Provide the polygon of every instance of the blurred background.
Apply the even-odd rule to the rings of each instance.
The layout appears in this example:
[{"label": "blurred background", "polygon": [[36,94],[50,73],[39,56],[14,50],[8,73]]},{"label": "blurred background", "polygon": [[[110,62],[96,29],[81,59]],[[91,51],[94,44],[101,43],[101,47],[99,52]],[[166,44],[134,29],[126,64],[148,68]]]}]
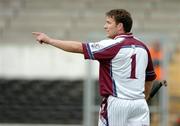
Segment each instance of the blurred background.
[{"label": "blurred background", "polygon": [[58,39],[75,40],[85,42],[97,41],[106,38],[103,28],[105,21],[105,12],[115,8],[123,8],[128,10],[132,15],[134,21],[132,33],[147,44],[151,51],[154,65],[158,77],[155,83],[161,80],[166,79],[168,83],[168,88],[163,87],[158,94],[154,97],[149,105],[151,113],[151,126],[180,126],[180,42],[180,0],[0,0],[0,126],[39,126],[43,125],[56,126],[97,126],[100,99],[98,91],[98,63],[95,61],[85,61],[82,55],[64,52],[58,49],[45,45],[41,45],[37,43],[31,33],[34,31],[41,31],[46,33],[50,36]]}]

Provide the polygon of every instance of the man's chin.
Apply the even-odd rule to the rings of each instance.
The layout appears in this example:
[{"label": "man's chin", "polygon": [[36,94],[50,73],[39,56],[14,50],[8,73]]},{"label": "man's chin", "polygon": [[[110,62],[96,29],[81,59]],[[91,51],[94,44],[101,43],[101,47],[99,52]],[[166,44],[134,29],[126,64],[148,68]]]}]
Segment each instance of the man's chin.
[{"label": "man's chin", "polygon": [[111,38],[112,37],[108,34],[106,34],[107,38]]},{"label": "man's chin", "polygon": [[106,37],[112,39],[113,37],[109,35],[105,35],[108,36]]}]

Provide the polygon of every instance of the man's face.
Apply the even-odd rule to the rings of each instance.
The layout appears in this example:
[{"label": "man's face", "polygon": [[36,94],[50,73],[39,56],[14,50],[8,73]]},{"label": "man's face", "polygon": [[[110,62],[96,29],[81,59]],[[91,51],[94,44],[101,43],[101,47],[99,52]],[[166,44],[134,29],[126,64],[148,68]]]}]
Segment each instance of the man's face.
[{"label": "man's face", "polygon": [[107,16],[106,17],[106,22],[104,26],[104,28],[106,32],[108,38],[113,38],[118,34],[119,28],[114,19],[114,18]]}]

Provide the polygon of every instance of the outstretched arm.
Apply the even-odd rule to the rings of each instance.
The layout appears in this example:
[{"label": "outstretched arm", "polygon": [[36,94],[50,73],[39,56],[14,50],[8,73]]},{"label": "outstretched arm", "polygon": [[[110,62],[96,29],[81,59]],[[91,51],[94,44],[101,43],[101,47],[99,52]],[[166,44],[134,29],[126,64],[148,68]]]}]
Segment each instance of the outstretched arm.
[{"label": "outstretched arm", "polygon": [[48,44],[63,50],[68,52],[79,53],[83,53],[83,49],[82,44],[81,42],[73,41],[67,41],[59,40],[51,38],[45,34],[40,32],[32,32],[32,33],[36,38],[37,41],[42,44],[43,43]]}]

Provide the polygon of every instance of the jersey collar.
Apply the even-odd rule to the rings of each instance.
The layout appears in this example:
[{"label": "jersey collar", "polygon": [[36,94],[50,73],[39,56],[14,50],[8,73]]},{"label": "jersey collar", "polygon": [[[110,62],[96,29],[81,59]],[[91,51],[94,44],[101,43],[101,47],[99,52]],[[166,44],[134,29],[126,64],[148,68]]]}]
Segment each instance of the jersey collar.
[{"label": "jersey collar", "polygon": [[122,38],[126,38],[133,37],[132,33],[122,33],[124,34],[119,34],[114,37],[113,39]]}]

